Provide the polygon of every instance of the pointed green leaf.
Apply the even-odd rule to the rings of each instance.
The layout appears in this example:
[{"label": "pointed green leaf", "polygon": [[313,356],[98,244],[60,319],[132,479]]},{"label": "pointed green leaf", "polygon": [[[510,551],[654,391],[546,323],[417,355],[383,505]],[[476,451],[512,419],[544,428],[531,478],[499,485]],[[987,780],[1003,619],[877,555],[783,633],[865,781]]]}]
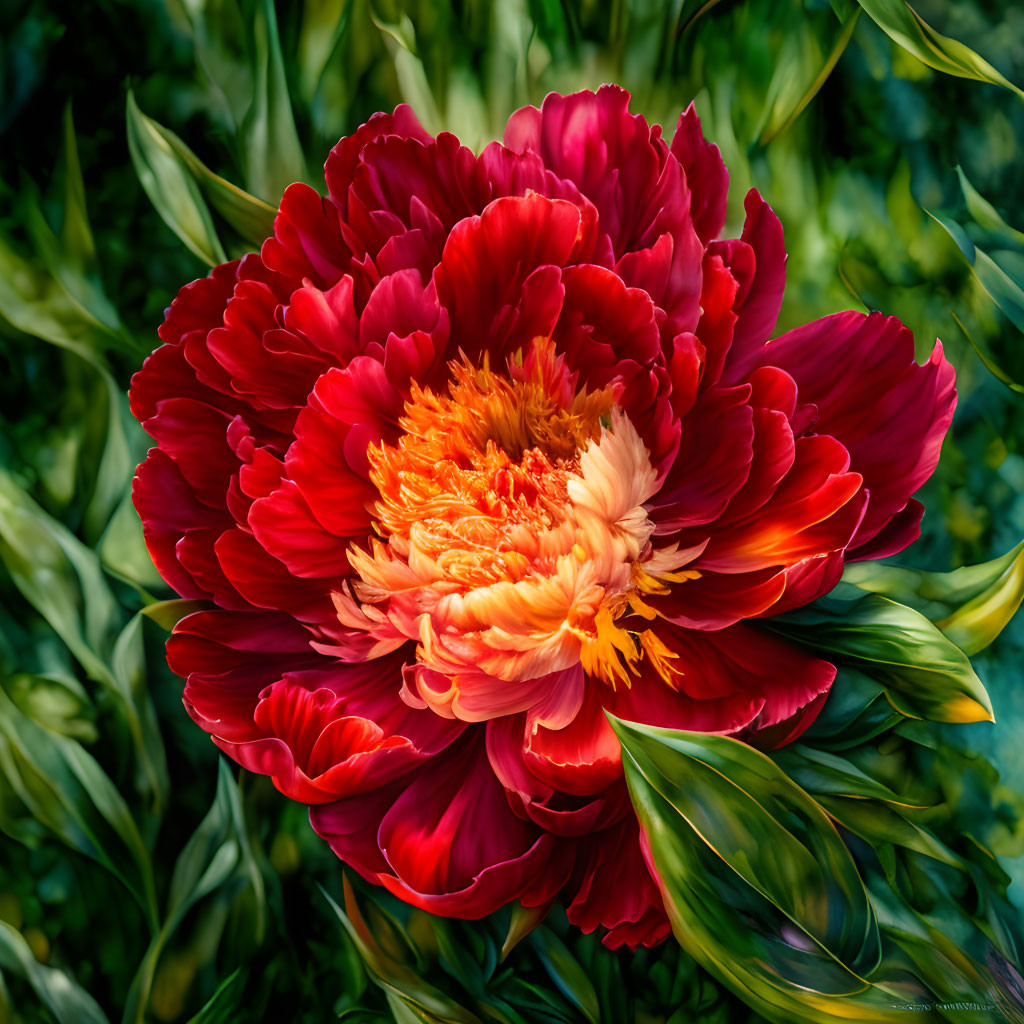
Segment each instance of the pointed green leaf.
[{"label": "pointed green leaf", "polygon": [[209,602],[177,598],[168,600],[155,602],[142,609],[141,614],[155,622],[163,629],[171,631],[180,620],[188,615],[209,607]]},{"label": "pointed green leaf", "polygon": [[858,0],[860,5],[891,39],[925,64],[941,72],[958,77],[995,84],[1009,89],[1024,99],[1024,91],[1011,82],[975,52],[957,40],[941,35],[919,16],[905,0]]},{"label": "pointed green leaf", "polygon": [[159,814],[168,786],[164,750],[151,699],[145,684],[145,667],[138,616],[121,631],[121,613],[102,572],[98,557],[65,527],[49,516],[6,474],[0,470],[0,558],[20,592],[51,626],[91,678],[108,689],[119,700],[131,733],[139,763],[142,791],[148,795],[154,814]]},{"label": "pointed green leaf", "polygon": [[272,234],[276,208],[250,194],[214,172],[202,162],[180,137],[151,118],[146,118],[148,129],[160,138],[180,161],[183,171],[190,175],[208,202],[241,237],[246,244],[256,249]]},{"label": "pointed green leaf", "polygon": [[151,202],[167,225],[197,257],[210,266],[226,262],[226,256],[213,224],[209,210],[192,173],[155,124],[139,110],[130,90],[127,99],[127,134],[130,153],[138,177]]},{"label": "pointed green leaf", "polygon": [[685,951],[760,1013],[777,1022],[845,1019],[866,1024],[904,1019],[891,1006],[892,996],[863,977],[879,963],[879,936],[870,903],[852,859],[823,809],[763,754],[731,738],[641,726],[611,718],[622,747],[626,781],[648,843],[675,935]]},{"label": "pointed green leaf", "polygon": [[772,759],[794,782],[816,798],[823,795],[831,795],[876,800],[900,806],[926,806],[914,803],[865,773],[852,762],[836,754],[819,750],[803,744],[794,744],[773,752]]},{"label": "pointed green leaf", "polygon": [[771,619],[766,626],[812,649],[841,658],[882,683],[893,706],[906,715],[941,722],[993,721],[990,698],[966,655],[923,615],[911,608],[842,583],[830,595],[806,607]]},{"label": "pointed green leaf", "polygon": [[276,204],[289,184],[308,179],[305,160],[296,129],[289,96],[273,0],[258,0],[254,20],[253,79],[254,83],[253,100],[245,119],[245,136],[246,176],[248,189],[261,199]]},{"label": "pointed green leaf", "polygon": [[409,1018],[414,1020],[439,1021],[449,1024],[481,1024],[480,1018],[455,1002],[437,987],[419,977],[406,965],[398,962],[378,945],[359,908],[350,883],[345,877],[344,886],[345,910],[341,908],[321,886],[321,892],[338,918],[362,958],[368,973],[385,992],[391,1002],[396,999],[409,1014],[420,1014]]},{"label": "pointed green leaf", "polygon": [[846,567],[844,581],[914,608],[931,620],[966,654],[974,654],[989,646],[1007,624],[1024,601],[1024,541],[1006,554],[989,562],[963,567],[947,573],[927,572],[873,562],[855,563]]},{"label": "pointed green leaf", "polygon": [[1001,237],[1011,244],[1024,245],[1024,233],[1008,226],[991,203],[977,192],[966,176],[961,167],[957,166],[957,172],[967,211],[977,224],[986,231]]},{"label": "pointed green leaf", "polygon": [[591,1024],[599,1024],[600,1010],[596,992],[590,979],[562,941],[549,929],[542,926],[531,933],[529,941],[538,954],[550,977],[557,987],[581,1012]]},{"label": "pointed green leaf", "polygon": [[[216,795],[210,810],[180,853],[174,865],[162,928],[154,936],[139,966],[129,992],[122,1020],[123,1024],[140,1024],[144,1021],[157,966],[164,948],[190,910],[201,900],[220,890],[230,902],[247,887],[254,889],[261,914],[264,897],[262,879],[255,865],[246,829],[238,787],[224,759],[218,763],[218,779]],[[262,918],[257,923],[257,943],[262,938]]]},{"label": "pointed green leaf", "polygon": [[821,804],[835,820],[876,848],[884,843],[900,846],[930,857],[953,867],[964,869],[964,861],[924,827],[916,824],[902,811],[897,807],[875,801],[838,795],[824,794],[818,797]]},{"label": "pointed green leaf", "polygon": [[238,1019],[242,1005],[248,975],[240,969],[236,969],[220,984],[212,996],[196,1014],[189,1020],[188,1024],[229,1024]]},{"label": "pointed green leaf", "polygon": [[23,936],[15,929],[4,921],[0,921],[0,971],[8,971],[25,978],[38,997],[59,1024],[109,1024],[108,1019],[94,999],[65,971],[39,964]]},{"label": "pointed green leaf", "polygon": [[34,818],[69,847],[98,861],[126,885],[152,923],[156,913],[151,861],[124,798],[97,762],[77,741],[48,730],[20,710],[0,688],[0,771]]}]

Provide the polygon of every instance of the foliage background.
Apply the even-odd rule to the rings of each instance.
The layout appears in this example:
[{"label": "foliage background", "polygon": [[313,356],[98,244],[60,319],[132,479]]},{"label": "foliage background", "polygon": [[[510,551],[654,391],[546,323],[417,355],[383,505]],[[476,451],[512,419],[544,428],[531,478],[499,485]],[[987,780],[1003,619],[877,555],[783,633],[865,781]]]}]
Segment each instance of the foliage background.
[{"label": "foliage background", "polygon": [[[0,1022],[363,1020],[419,1020],[646,1021],[759,1020],[673,945],[632,957],[613,955],[554,916],[499,963],[502,945],[532,923],[506,914],[479,927],[435,920],[362,892],[367,929],[345,894],[340,864],[266,780],[228,770],[180,707],[180,684],[162,662],[163,626],[178,613],[150,564],[126,493],[147,440],[127,412],[124,392],[177,288],[266,235],[282,187],[299,177],[315,183],[329,147],[375,111],[410,101],[429,130],[449,129],[474,148],[499,135],[510,111],[545,94],[617,81],[633,91],[633,108],[672,130],[677,113],[694,98],[708,137],[720,145],[732,178],[728,230],[738,235],[746,188],[758,186],[786,227],[789,282],[779,330],[843,308],[880,308],[910,325],[924,355],[938,335],[957,368],[961,403],[937,473],[924,490],[925,536],[900,561],[939,572],[1004,554],[1024,536],[1023,292],[1024,106],[1020,92],[991,80],[1024,83],[1024,11],[1009,0],[923,0],[914,7],[927,23],[971,50],[929,49],[878,24],[904,4],[827,0],[574,0],[303,0],[98,0],[90,4],[4,0],[0,23],[0,830]],[[1010,877],[1008,918],[1024,908],[1024,834],[1015,795],[1024,792],[1024,688],[1019,685],[1024,636],[1019,619],[976,661],[1000,725],[933,727],[968,767],[940,789],[952,836],[987,842]]]}]

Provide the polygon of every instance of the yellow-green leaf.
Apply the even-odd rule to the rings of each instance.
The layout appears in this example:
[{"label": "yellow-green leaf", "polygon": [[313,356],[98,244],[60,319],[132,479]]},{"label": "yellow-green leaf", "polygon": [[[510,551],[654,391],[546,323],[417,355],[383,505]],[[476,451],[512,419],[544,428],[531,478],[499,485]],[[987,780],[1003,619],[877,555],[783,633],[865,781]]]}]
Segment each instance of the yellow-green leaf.
[{"label": "yellow-green leaf", "polygon": [[858,0],[860,5],[891,39],[925,64],[941,72],[958,77],[995,84],[1009,89],[1024,99],[1024,91],[1007,79],[989,63],[963,43],[940,34],[921,18],[905,0]]},{"label": "yellow-green leaf", "polygon": [[943,722],[994,721],[989,696],[966,655],[920,612],[876,594],[843,583],[827,597],[801,609],[772,618],[765,625],[813,649],[839,657],[883,684],[892,705],[907,716]]},{"label": "yellow-green leaf", "polygon": [[933,621],[952,642],[969,655],[984,649],[996,638],[1024,602],[1024,541],[999,558],[946,573],[928,572],[872,562],[855,563],[846,568],[844,581],[914,608]]}]

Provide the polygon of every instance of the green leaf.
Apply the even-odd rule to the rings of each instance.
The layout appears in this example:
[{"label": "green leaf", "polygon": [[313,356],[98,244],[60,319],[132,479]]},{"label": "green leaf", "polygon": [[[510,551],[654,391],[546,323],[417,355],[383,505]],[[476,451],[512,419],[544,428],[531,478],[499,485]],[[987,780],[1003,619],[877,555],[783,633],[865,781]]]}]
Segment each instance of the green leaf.
[{"label": "green leaf", "polygon": [[673,929],[683,949],[757,1011],[775,1021],[820,1021],[838,1018],[868,1022],[902,1020],[887,992],[864,979],[879,963],[881,949],[873,911],[852,859],[823,809],[763,754],[731,738],[643,726],[610,718],[622,745],[626,781],[650,848]]},{"label": "green leaf", "polygon": [[373,22],[381,32],[393,62],[401,98],[414,109],[427,131],[436,132],[442,130],[442,124],[436,100],[430,87],[422,61],[417,54],[416,38],[414,25],[407,14],[403,14],[399,22],[391,23],[371,14]]},{"label": "green leaf", "polygon": [[145,684],[145,665],[141,639],[141,622],[137,617],[121,632],[121,613],[105,579],[97,556],[61,524],[47,515],[7,474],[0,470],[0,559],[23,596],[43,616],[92,679],[104,686],[118,699],[130,730],[139,762],[141,790],[150,798],[153,813],[159,816],[168,786],[164,749],[151,699]]},{"label": "green leaf", "polygon": [[401,1005],[407,1014],[414,1014],[408,1019],[449,1024],[481,1024],[480,1018],[455,1002],[440,989],[416,975],[410,968],[394,959],[377,943],[358,906],[350,883],[346,877],[343,882],[345,905],[344,911],[321,886],[321,892],[338,918],[362,959],[369,975],[386,993],[390,1006]]},{"label": "green leaf", "polygon": [[812,649],[842,658],[885,685],[887,697],[896,709],[908,716],[943,722],[993,721],[990,698],[966,655],[919,612],[881,596],[842,583],[830,595],[809,606],[771,619],[766,626]]},{"label": "green leaf", "polygon": [[112,339],[109,331],[68,294],[52,275],[22,257],[0,234],[0,316],[18,330],[73,352],[97,367],[105,367],[104,351]]},{"label": "green leaf", "polygon": [[1000,364],[1000,360],[992,353],[989,345],[985,342],[977,340],[973,334],[969,332],[963,322],[955,313],[951,311],[952,317],[983,364],[990,373],[1006,386],[1017,393],[1024,394],[1024,384],[1020,383]]},{"label": "green leaf", "polygon": [[238,1018],[242,1003],[248,975],[240,969],[236,969],[220,984],[212,996],[196,1014],[190,1018],[188,1024],[230,1024]]},{"label": "green leaf", "polygon": [[183,160],[163,135],[158,125],[141,112],[130,89],[127,98],[127,138],[132,161],[140,181],[150,200],[165,223],[198,258],[210,266],[226,262],[227,257],[215,230],[209,210],[194,177]]},{"label": "green leaf", "polygon": [[957,172],[967,211],[977,224],[987,232],[1001,237],[1010,244],[1024,245],[1024,233],[1007,225],[991,203],[978,193],[966,176],[961,167],[957,166]]},{"label": "green leaf", "polygon": [[1011,90],[1024,100],[1024,91],[1007,79],[990,64],[967,46],[954,39],[941,35],[919,16],[910,5],[902,0],[857,0],[865,11],[891,39],[929,67],[944,73],[962,78],[995,84]]},{"label": "green leaf", "polygon": [[847,566],[843,580],[862,589],[876,593],[916,609],[936,624],[949,639],[969,656],[988,647],[1011,619],[1024,600],[1024,541],[1001,557],[988,562],[960,568],[948,573],[927,572],[873,562],[861,562]]},{"label": "green leaf", "polygon": [[272,0],[258,0],[254,19],[253,79],[254,83],[252,104],[246,116],[244,126],[247,187],[258,197],[276,204],[287,187],[295,181],[307,181],[308,175],[292,112],[278,31],[277,19]]},{"label": "green leaf", "polygon": [[40,964],[35,958],[27,942],[19,932],[4,921],[0,921],[0,969],[14,973],[26,979],[33,990],[59,1024],[109,1024],[108,1019],[94,999],[65,971]]},{"label": "green leaf", "polygon": [[502,945],[500,953],[500,961],[503,962],[515,947],[521,941],[543,922],[549,911],[549,907],[544,905],[537,907],[526,908],[520,903],[515,903],[512,908],[509,927]]},{"label": "green leaf", "polygon": [[179,621],[188,615],[209,607],[209,602],[204,601],[178,598],[151,603],[141,610],[141,614],[155,622],[162,628],[170,632]]},{"label": "green leaf", "polygon": [[777,94],[766,117],[766,125],[760,136],[759,143],[763,147],[774,138],[788,130],[799,117],[825,84],[850,42],[861,12],[859,7],[854,7],[844,20],[833,46],[813,81],[803,91],[792,95],[793,69],[782,62],[772,80],[772,87],[778,80]]},{"label": "green leaf", "polygon": [[1024,289],[990,256],[971,242],[961,227],[949,216],[926,210],[928,214],[950,234],[970,266],[976,278],[991,298],[1018,330],[1024,331]]},{"label": "green leaf", "polygon": [[849,666],[840,666],[823,708],[805,735],[813,744],[839,750],[860,746],[906,719],[894,709],[885,696],[885,687]]},{"label": "green leaf", "polygon": [[544,966],[555,985],[583,1014],[591,1024],[600,1024],[600,1009],[596,992],[590,979],[562,941],[549,929],[541,926],[531,933],[529,941],[538,954]]},{"label": "green leaf", "polygon": [[959,869],[964,870],[964,861],[928,830],[910,820],[905,814],[891,804],[847,796],[824,794],[819,796],[819,802],[835,820],[876,848],[885,843],[903,847]]},{"label": "green leaf", "polygon": [[[254,888],[261,913],[264,899],[262,878],[255,864],[246,831],[238,787],[226,762],[222,758],[219,762],[217,792],[211,808],[177,858],[174,867],[162,926],[154,936],[140,964],[129,992],[122,1020],[124,1024],[143,1024],[159,959],[166,945],[188,913],[200,900],[218,891],[229,904],[246,888]],[[257,924],[256,942],[261,940],[263,927],[261,917]]]},{"label": "green leaf", "polygon": [[258,249],[264,240],[272,234],[276,208],[240,188],[211,170],[195,154],[177,135],[147,116],[146,120],[149,131],[158,136],[179,160],[183,171],[191,177],[209,203],[240,236],[247,245]]},{"label": "green leaf", "polygon": [[[0,771],[34,818],[71,848],[96,860],[114,874],[128,888],[153,924],[156,913],[151,862],[137,827],[120,792],[92,756],[73,739],[53,733],[22,712],[0,688]],[[126,862],[125,853],[134,861],[134,867]]]},{"label": "green leaf", "polygon": [[901,806],[926,806],[913,803],[865,773],[852,762],[835,754],[801,744],[794,744],[772,753],[772,759],[795,783],[814,796],[829,795],[876,800]]}]

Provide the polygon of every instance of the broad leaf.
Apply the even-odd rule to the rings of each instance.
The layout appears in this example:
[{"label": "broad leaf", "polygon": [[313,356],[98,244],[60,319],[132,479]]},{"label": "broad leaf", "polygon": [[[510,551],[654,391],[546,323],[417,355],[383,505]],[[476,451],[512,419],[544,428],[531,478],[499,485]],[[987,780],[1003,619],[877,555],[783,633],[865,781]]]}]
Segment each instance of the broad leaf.
[{"label": "broad leaf", "polygon": [[927,572],[873,562],[855,563],[847,567],[843,577],[844,581],[914,608],[931,620],[966,654],[974,654],[989,646],[1015,614],[1024,599],[1024,541],[1006,554],[989,562],[963,567],[947,573]]},{"label": "broad leaf", "polygon": [[643,829],[676,937],[690,955],[761,1013],[775,1021],[820,1021],[834,1014],[866,1022],[900,1020],[887,993],[864,979],[879,963],[880,943],[873,912],[855,865],[825,812],[766,756],[735,739],[638,725],[611,719],[622,746],[626,780]]},{"label": "broad leaf", "polygon": [[562,941],[549,929],[541,926],[532,933],[529,940],[555,985],[580,1011],[591,1024],[599,1024],[600,1012],[597,995],[590,979]]},{"label": "broad leaf", "polygon": [[276,208],[240,188],[211,170],[195,154],[175,133],[139,112],[138,117],[144,117],[147,130],[160,138],[180,162],[182,172],[190,175],[208,202],[241,237],[248,246],[257,249],[267,237],[272,234]]},{"label": "broad leaf", "polygon": [[77,741],[49,730],[21,711],[0,688],[0,772],[34,818],[70,847],[102,864],[127,886],[152,924],[156,914],[151,861],[126,801],[98,763]]},{"label": "broad leaf", "polygon": [[884,685],[892,705],[908,716],[943,722],[993,721],[990,698],[966,655],[921,613],[879,595],[841,584],[828,596],[804,608],[771,619],[766,626],[810,648],[844,659]]},{"label": "broad leaf", "polygon": [[244,890],[251,888],[256,895],[257,917],[255,924],[256,942],[262,939],[264,894],[262,877],[256,867],[246,830],[238,787],[224,759],[219,761],[217,791],[212,807],[189,840],[175,862],[162,924],[144,955],[129,992],[122,1020],[123,1024],[140,1024],[144,1021],[158,963],[165,947],[191,909],[201,900],[216,893],[229,905]]},{"label": "broad leaf", "polygon": [[253,100],[245,119],[244,127],[247,187],[259,198],[276,204],[290,183],[307,180],[306,164],[294,121],[285,73],[275,9],[271,0],[257,0],[253,26],[254,38],[252,73],[253,79]]},{"label": "broad leaf", "polygon": [[6,474],[0,471],[0,558],[23,597],[43,616],[92,679],[114,694],[122,706],[139,761],[141,790],[149,796],[154,813],[159,814],[168,786],[164,750],[152,703],[145,685],[145,666],[138,618],[121,631],[121,612],[105,579],[97,555],[57,521],[50,517]]},{"label": "broad leaf", "polygon": [[440,989],[419,977],[406,965],[398,962],[377,943],[358,906],[350,883],[346,877],[344,881],[345,910],[341,908],[321,886],[322,892],[361,957],[369,976],[384,990],[392,1009],[399,1005],[410,1020],[441,1022],[448,1024],[482,1024],[478,1016],[456,1003]]}]

